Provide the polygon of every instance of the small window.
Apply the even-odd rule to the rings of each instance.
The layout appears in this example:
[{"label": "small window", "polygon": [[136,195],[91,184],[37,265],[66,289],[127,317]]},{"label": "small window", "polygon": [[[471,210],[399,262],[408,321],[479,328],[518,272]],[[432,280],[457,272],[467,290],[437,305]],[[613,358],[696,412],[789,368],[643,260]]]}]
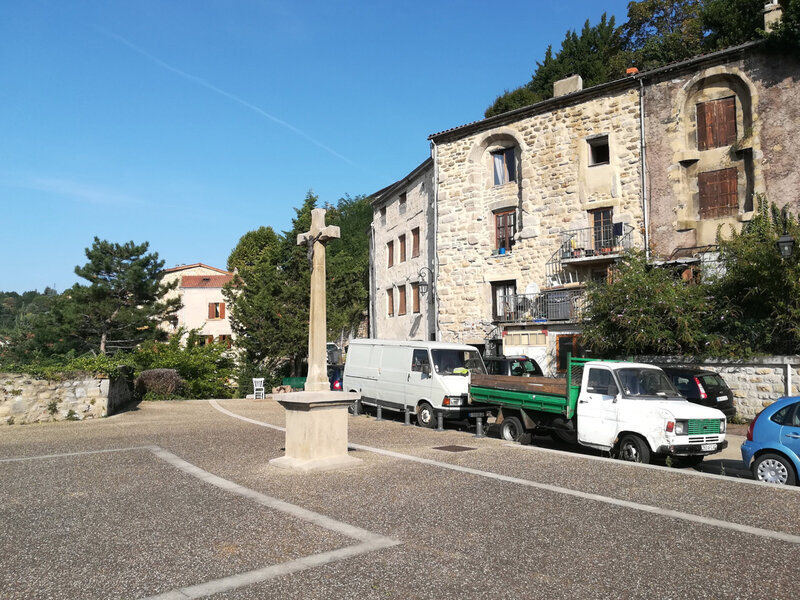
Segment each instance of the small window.
[{"label": "small window", "polygon": [[380,209],[380,224],[382,225],[386,225],[386,216],[387,210],[385,206]]},{"label": "small window", "polygon": [[402,215],[406,213],[406,207],[407,195],[405,191],[399,195],[398,208],[399,214]]},{"label": "small window", "polygon": [[589,148],[589,165],[591,166],[609,164],[610,160],[610,153],[608,135],[592,138],[587,140]]},{"label": "small window", "polygon": [[404,285],[398,288],[399,298],[398,315],[405,315],[407,311],[406,308],[406,286]]},{"label": "small window", "polygon": [[420,292],[418,283],[411,283],[412,295],[412,310],[414,314],[420,313]]},{"label": "small window", "polygon": [[394,293],[392,288],[388,288],[386,292],[387,298],[387,317],[394,317]]},{"label": "small window", "polygon": [[494,320],[509,320],[514,313],[513,306],[516,293],[516,281],[505,281],[492,283],[492,307]]},{"label": "small window", "polygon": [[219,302],[217,303],[209,303],[208,308],[208,319],[223,319],[225,316],[225,302]]},{"label": "small window", "polygon": [[697,141],[699,151],[732,145],[736,140],[737,133],[736,126],[736,119],[735,96],[697,104]]},{"label": "small window", "polygon": [[507,183],[516,181],[516,172],[515,153],[514,148],[508,148],[491,153],[492,159],[494,181],[494,185],[502,185]]},{"label": "small window", "polygon": [[223,334],[218,337],[219,342],[225,344],[227,348],[231,348],[232,341],[231,336],[232,335],[225,335]]},{"label": "small window", "polygon": [[509,252],[514,244],[515,224],[515,209],[497,212],[494,214],[495,220],[495,249],[499,251],[502,248],[505,252]]},{"label": "small window", "polygon": [[738,200],[738,176],[736,167],[700,173],[698,177],[699,203],[699,213],[701,218],[716,218],[738,214],[739,209]]},{"label": "small window", "polygon": [[399,236],[398,240],[399,250],[399,262],[401,263],[406,261],[406,235],[404,234]]},{"label": "small window", "polygon": [[582,356],[582,351],[579,345],[578,336],[576,335],[559,335],[556,340],[557,350],[557,372],[562,373],[566,373],[568,363],[567,359],[569,353],[574,357]]},{"label": "small window", "polygon": [[430,362],[427,350],[423,349],[414,349],[412,356],[412,371],[417,372],[430,372]]},{"label": "small window", "polygon": [[591,393],[595,393],[603,395],[608,395],[609,389],[609,385],[613,383],[613,379],[610,371],[600,368],[591,368],[589,373],[588,382],[588,387],[587,391]]},{"label": "small window", "polygon": [[411,233],[412,235],[412,258],[420,256],[420,230],[418,227],[413,229]]},{"label": "small window", "polygon": [[791,404],[778,411],[770,417],[770,420],[778,424],[788,426],[798,426],[795,418],[794,417],[797,411],[798,404]]},{"label": "small window", "polygon": [[394,264],[394,244],[392,240],[387,243],[387,266],[391,268]]}]

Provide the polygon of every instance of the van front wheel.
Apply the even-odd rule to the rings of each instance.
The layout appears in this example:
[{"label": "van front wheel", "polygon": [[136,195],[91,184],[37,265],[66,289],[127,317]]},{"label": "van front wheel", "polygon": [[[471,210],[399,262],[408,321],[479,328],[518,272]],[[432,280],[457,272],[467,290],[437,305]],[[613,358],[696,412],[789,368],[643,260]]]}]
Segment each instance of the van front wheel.
[{"label": "van front wheel", "polygon": [[625,461],[649,464],[650,460],[650,450],[646,441],[637,435],[627,434],[620,440],[618,451],[618,458]]},{"label": "van front wheel", "polygon": [[427,428],[434,428],[436,425],[436,415],[431,405],[426,402],[422,402],[417,409],[416,419],[419,426]]}]

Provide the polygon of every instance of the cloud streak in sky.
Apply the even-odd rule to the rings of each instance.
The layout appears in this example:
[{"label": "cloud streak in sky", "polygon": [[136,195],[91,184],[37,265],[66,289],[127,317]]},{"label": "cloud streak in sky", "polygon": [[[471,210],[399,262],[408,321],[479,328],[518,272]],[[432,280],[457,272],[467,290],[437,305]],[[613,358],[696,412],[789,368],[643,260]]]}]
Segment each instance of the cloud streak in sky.
[{"label": "cloud streak in sky", "polygon": [[81,203],[106,206],[133,206],[144,207],[152,204],[138,198],[110,189],[69,179],[36,176],[28,177],[21,177],[17,176],[12,178],[0,174],[0,185],[42,192],[68,198]]},{"label": "cloud streak in sky", "polygon": [[98,29],[101,33],[136,52],[157,65],[189,81],[214,92],[235,102],[245,107],[275,123],[282,126],[336,157],[351,165],[356,166],[351,160],[289,123],[265,111],[257,106],[226,91],[201,78],[181,70],[165,62],[116,33],[102,29]]}]

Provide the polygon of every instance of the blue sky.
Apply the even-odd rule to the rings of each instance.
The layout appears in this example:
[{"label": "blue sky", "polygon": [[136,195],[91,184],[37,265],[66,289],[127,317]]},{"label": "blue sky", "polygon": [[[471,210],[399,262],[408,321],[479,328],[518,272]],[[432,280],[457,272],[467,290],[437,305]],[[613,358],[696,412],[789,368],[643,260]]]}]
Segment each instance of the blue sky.
[{"label": "blue sky", "polygon": [[480,1],[450,1],[116,0],[4,0],[0,5],[0,200],[3,215],[0,290],[19,292],[51,286],[61,291],[79,280],[72,269],[86,262],[84,251],[95,236],[115,242],[147,241],[167,265],[201,262],[222,268],[241,235],[264,224],[284,232],[309,189],[330,204],[345,195],[369,194],[401,178],[429,156],[429,134],[477,120],[499,93],[527,82],[549,43],[557,49],[567,29],[580,29],[587,17],[595,24],[604,10],[625,22],[627,1],[510,1],[493,5]]}]

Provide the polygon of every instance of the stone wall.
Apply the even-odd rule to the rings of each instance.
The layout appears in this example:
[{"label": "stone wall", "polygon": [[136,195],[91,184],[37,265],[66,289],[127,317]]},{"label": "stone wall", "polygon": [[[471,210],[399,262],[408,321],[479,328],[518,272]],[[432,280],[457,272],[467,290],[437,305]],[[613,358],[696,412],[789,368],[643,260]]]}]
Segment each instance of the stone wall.
[{"label": "stone wall", "polygon": [[[88,376],[60,381],[53,381],[38,379],[26,374],[0,373],[0,424],[22,424],[66,420],[82,420],[87,418],[102,417],[109,414],[109,380],[105,378],[100,379]],[[114,384],[118,388],[117,399],[127,386],[121,381]],[[119,400],[111,405],[120,405]]]},{"label": "stone wall", "polygon": [[[549,287],[545,266],[560,246],[563,231],[591,227],[590,210],[612,208],[614,221],[635,226],[633,246],[643,247],[640,160],[639,90],[625,89],[546,110],[506,124],[481,129],[454,139],[439,140],[436,147],[438,190],[438,289],[440,304],[439,320],[442,340],[481,344],[492,327],[492,282],[515,281],[517,293],[524,293],[532,283],[541,288]],[[502,255],[495,250],[495,211],[515,210],[516,220],[515,244]],[[492,153],[504,148],[514,148],[518,165],[516,180],[495,186],[492,168]],[[607,164],[590,165],[590,140],[607,135],[610,158]]]},{"label": "stone wall", "polygon": [[706,369],[719,373],[734,393],[734,401],[737,411],[737,415],[748,420],[753,418],[756,414],[782,396],[800,394],[800,356],[776,356],[772,357],[759,357],[746,362],[741,361],[708,360],[700,362],[686,362],[676,357],[640,357],[635,360],[663,366],[683,366]]}]

